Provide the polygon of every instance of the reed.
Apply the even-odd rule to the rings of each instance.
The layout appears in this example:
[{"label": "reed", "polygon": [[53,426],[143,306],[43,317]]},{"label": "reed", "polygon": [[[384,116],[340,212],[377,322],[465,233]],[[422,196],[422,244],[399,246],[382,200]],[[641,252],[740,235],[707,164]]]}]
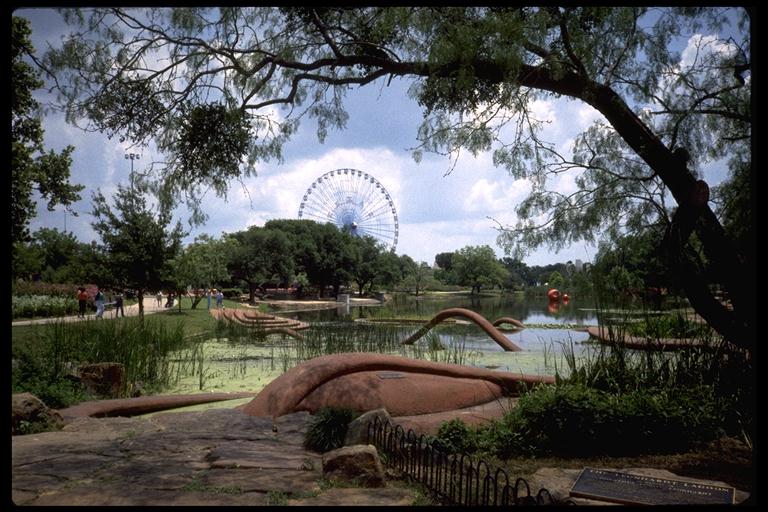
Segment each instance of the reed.
[{"label": "reed", "polygon": [[[33,392],[48,389],[43,395],[52,395],[51,386],[67,387],[62,383],[67,380],[67,374],[81,364],[104,362],[121,363],[125,369],[125,379],[121,395],[128,395],[130,384],[140,382],[146,390],[163,390],[173,383],[176,376],[169,353],[189,346],[185,339],[182,325],[156,321],[151,318],[141,319],[134,317],[109,320],[88,320],[80,322],[57,322],[39,327],[32,336],[13,343],[13,358],[18,361],[12,377],[14,390],[26,390]],[[68,405],[62,397],[48,396],[59,406]]]}]

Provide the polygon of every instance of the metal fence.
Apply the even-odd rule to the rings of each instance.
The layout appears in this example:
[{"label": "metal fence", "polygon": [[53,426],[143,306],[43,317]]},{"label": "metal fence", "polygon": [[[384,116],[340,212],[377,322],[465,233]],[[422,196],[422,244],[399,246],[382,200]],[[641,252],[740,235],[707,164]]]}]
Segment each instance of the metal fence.
[{"label": "metal fence", "polygon": [[426,487],[440,500],[454,505],[475,506],[532,505],[551,505],[574,504],[570,501],[559,502],[553,499],[549,491],[543,488],[533,495],[529,485],[522,477],[512,481],[505,470],[492,468],[485,460],[476,461],[467,454],[449,454],[430,444],[424,435],[417,436],[412,429],[405,431],[401,425],[394,425],[377,417],[367,424],[367,442],[374,445],[383,457],[386,465],[400,471],[409,479],[420,483]]}]

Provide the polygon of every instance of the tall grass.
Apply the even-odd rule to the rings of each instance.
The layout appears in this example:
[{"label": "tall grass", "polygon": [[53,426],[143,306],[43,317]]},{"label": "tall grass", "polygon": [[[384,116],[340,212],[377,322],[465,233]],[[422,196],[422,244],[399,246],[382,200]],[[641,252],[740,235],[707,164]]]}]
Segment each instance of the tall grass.
[{"label": "tall grass", "polygon": [[[475,359],[476,353],[466,348],[466,335],[453,335],[446,343],[437,332],[432,331],[416,344],[403,346],[401,342],[413,330],[413,326],[392,324],[365,323],[350,320],[340,322],[316,323],[308,330],[302,331],[303,339],[297,340],[282,334],[273,334],[265,335],[259,328],[240,325],[225,321],[219,322],[215,331],[216,338],[233,346],[245,347],[256,345],[270,348],[267,371],[280,370],[284,372],[301,363],[321,356],[340,353],[359,352],[399,355],[410,358],[463,365]],[[229,373],[245,377],[245,367],[239,364],[239,368],[230,369]]]},{"label": "tall grass", "polygon": [[[754,434],[755,376],[754,362],[748,353],[729,351],[723,341],[709,326],[691,320],[679,311],[661,312],[649,309],[642,304],[633,304],[637,309],[608,310],[600,305],[597,309],[601,325],[607,326],[610,344],[594,345],[585,349],[577,360],[572,345],[563,344],[562,348],[566,365],[557,375],[561,380],[618,396],[637,393],[661,396],[671,395],[688,396],[692,390],[699,394],[700,410],[723,410],[723,416],[717,419],[719,427],[732,434],[740,435],[749,445]],[[663,339],[681,337],[690,341],[685,347],[673,350],[663,347]],[[639,336],[645,340],[646,346],[641,350],[627,348],[621,344],[630,336]],[[688,414],[695,414],[696,408],[691,408]],[[617,319],[616,313],[623,316]]]},{"label": "tall grass", "polygon": [[125,379],[121,395],[128,396],[132,383],[140,383],[146,391],[160,391],[170,386],[176,376],[169,357],[170,352],[187,346],[182,325],[157,321],[149,317],[143,320],[133,316],[109,321],[91,320],[79,322],[58,322],[38,327],[35,336],[28,337],[13,344],[13,357],[15,361],[12,377],[13,391],[28,391],[42,394],[50,401],[49,405],[61,407],[83,396],[66,383],[72,381],[66,376],[76,367],[87,363],[114,362],[125,366]]},{"label": "tall grass", "polygon": [[[597,321],[608,330],[610,344],[595,344],[583,348],[577,358],[572,340],[560,341],[562,355],[558,360],[553,346],[545,348],[545,359],[555,361],[556,385],[536,387],[522,395],[517,405],[502,418],[472,432],[470,437],[479,451],[502,458],[533,455],[586,456],[676,452],[723,435],[740,436],[750,447],[755,433],[755,363],[748,353],[727,351],[722,339],[706,326],[691,323],[686,315],[658,311],[648,308],[639,300],[618,296],[619,301],[600,300],[607,295],[597,294]],[[676,350],[666,349],[660,340],[669,337],[687,337],[692,343]],[[643,350],[631,349],[622,344],[630,336],[641,337],[647,342]]]}]

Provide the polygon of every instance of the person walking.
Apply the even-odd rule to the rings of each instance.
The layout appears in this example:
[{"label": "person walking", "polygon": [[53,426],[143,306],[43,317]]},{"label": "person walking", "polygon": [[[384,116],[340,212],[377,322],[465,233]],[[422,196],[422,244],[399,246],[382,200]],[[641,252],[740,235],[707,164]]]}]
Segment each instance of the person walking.
[{"label": "person walking", "polygon": [[85,318],[86,313],[87,301],[89,297],[84,287],[79,287],[77,296],[79,309],[78,318]]},{"label": "person walking", "polygon": [[103,318],[103,315],[105,307],[105,297],[102,291],[97,287],[97,291],[95,296],[96,314],[96,318]]},{"label": "person walking", "polygon": [[222,309],[224,308],[223,303],[223,297],[224,299],[223,292],[219,290],[216,295],[216,304],[217,308]]},{"label": "person walking", "polygon": [[162,292],[161,290],[157,292],[156,297],[156,303],[158,307],[161,307],[162,305],[162,301],[163,295],[162,297]]},{"label": "person walking", "polygon": [[123,297],[122,293],[118,293],[116,296],[115,301],[115,319],[119,316],[125,317],[123,303]]},{"label": "person walking", "polygon": [[211,306],[211,299],[213,292],[213,290],[209,288],[206,292],[207,304],[207,309],[210,310]]}]

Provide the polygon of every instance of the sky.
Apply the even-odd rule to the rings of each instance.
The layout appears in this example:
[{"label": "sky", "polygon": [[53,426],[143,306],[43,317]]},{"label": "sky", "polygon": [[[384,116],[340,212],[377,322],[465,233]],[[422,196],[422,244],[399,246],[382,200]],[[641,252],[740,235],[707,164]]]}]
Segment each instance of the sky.
[{"label": "sky", "polygon": [[[410,149],[418,144],[416,135],[423,113],[415,101],[407,97],[408,81],[395,79],[387,87],[379,83],[349,90],[345,102],[349,118],[345,130],[330,130],[323,144],[318,141],[313,122],[302,121],[301,128],[283,150],[284,162],[257,163],[257,176],[233,183],[225,201],[209,192],[202,203],[209,218],[205,225],[192,229],[184,242],[192,242],[197,235],[204,233],[217,237],[274,219],[296,219],[303,195],[317,178],[329,171],[344,168],[358,169],[375,177],[387,190],[394,202],[399,222],[399,238],[395,253],[432,264],[437,253],[454,251],[466,246],[489,245],[500,258],[506,255],[496,242],[498,222],[512,226],[516,220],[514,208],[527,195],[529,184],[510,176],[505,169],[493,167],[490,153],[462,155],[450,173],[451,162],[447,157],[425,153],[419,164],[414,161]],[[51,115],[44,117],[45,148],[59,151],[70,144],[74,146],[71,182],[85,185],[80,201],[72,207],[79,215],[75,217],[61,206],[49,213],[42,201],[38,202],[37,216],[30,224],[31,231],[44,227],[70,231],[83,243],[99,238],[91,227],[91,193],[100,189],[108,199],[119,183],[127,184],[132,163],[124,157],[126,153],[140,153],[141,158],[132,162],[137,171],[159,156],[99,134],[87,133],[65,122],[62,115]],[[542,139],[553,143],[563,153],[569,155],[574,138],[602,115],[584,103],[562,98],[535,101],[531,106],[537,117],[549,121],[541,133]],[[29,19],[32,25],[32,41],[40,57],[49,43],[56,45],[68,28],[53,9],[21,9],[13,14]],[[523,258],[529,266],[579,260],[592,261],[597,248],[581,242],[557,252],[544,247]],[[564,193],[576,191],[573,176],[564,175],[551,183],[551,188]],[[722,179],[721,172],[714,168],[704,172],[711,186]],[[184,221],[188,214],[180,207],[177,217]],[[45,98],[45,91],[37,91],[36,98],[42,102]]]}]

